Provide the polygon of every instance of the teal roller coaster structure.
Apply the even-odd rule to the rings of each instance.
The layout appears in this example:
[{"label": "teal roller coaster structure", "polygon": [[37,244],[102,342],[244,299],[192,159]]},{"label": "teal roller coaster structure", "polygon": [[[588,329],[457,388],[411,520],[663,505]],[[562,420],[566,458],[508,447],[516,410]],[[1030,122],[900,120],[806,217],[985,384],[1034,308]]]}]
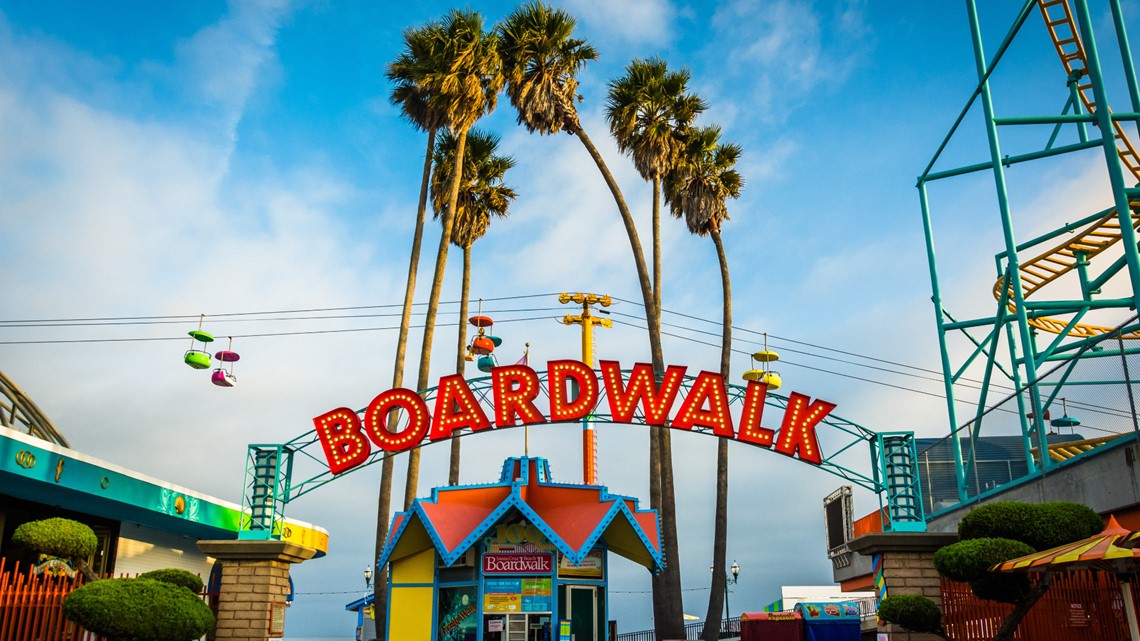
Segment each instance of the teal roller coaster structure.
[{"label": "teal roller coaster structure", "polygon": [[[1051,449],[1047,429],[1080,424],[1067,415],[1075,399],[1085,399],[1080,406],[1096,413],[1108,435],[1094,444],[1134,442],[1138,432],[1128,357],[1140,351],[1133,341],[1140,338],[1140,324],[1135,313],[1140,307],[1140,263],[1136,230],[1140,225],[1140,160],[1130,136],[1140,118],[1140,94],[1120,0],[1106,0],[1114,33],[1097,39],[1088,0],[1026,0],[992,58],[986,57],[976,0],[966,0],[978,84],[917,182],[929,265],[953,451],[957,502],[934,510],[948,509],[1073,461]],[[997,217],[1004,245],[995,256],[996,280],[991,291],[996,302],[992,314],[958,319],[947,308],[940,283],[928,187],[934,182],[979,172],[990,172],[996,193]],[[1023,242],[1015,236],[1015,221],[1025,223],[1029,213],[1012,202],[1007,186],[1007,173],[1030,170],[1034,160],[1101,156],[1111,193],[1102,195],[1111,206]],[[995,73],[1018,34],[1041,19],[1060,62],[1056,71],[1057,113],[999,115],[994,107]],[[977,464],[974,447],[980,437],[1006,429],[1020,435],[1029,474],[994,489],[970,484]],[[962,123],[980,110],[989,160],[947,169],[934,170],[952,139],[962,133]],[[1032,126],[1051,128],[1051,135],[1042,134],[1040,148],[1012,155],[1003,154],[1003,132]],[[979,395],[969,415],[959,414],[961,381],[981,371]],[[1106,83],[1107,50],[1117,51],[1120,75]],[[1109,103],[1109,87],[1127,93],[1126,109],[1113,111]],[[1048,420],[1064,410],[1063,418]]]}]

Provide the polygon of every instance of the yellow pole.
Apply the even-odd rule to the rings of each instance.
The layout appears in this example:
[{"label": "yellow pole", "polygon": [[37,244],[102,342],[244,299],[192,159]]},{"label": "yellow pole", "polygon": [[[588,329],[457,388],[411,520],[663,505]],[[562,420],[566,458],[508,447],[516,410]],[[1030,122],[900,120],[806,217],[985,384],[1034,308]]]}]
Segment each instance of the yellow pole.
[{"label": "yellow pole", "polygon": [[[558,300],[563,304],[572,303],[582,304],[582,314],[578,315],[566,314],[562,320],[564,325],[580,325],[582,329],[582,362],[594,368],[593,326],[612,327],[612,321],[607,318],[598,318],[590,313],[591,304],[606,307],[612,304],[612,298],[608,295],[573,293],[575,294],[561,293]],[[583,480],[586,485],[597,485],[597,454],[596,435],[588,417],[583,420]]]}]

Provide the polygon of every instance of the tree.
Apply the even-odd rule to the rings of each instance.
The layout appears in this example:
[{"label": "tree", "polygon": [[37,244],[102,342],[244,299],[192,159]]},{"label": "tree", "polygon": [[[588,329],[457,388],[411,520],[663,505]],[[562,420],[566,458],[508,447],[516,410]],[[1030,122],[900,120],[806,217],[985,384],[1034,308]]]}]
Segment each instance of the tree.
[{"label": "tree", "polygon": [[[433,23],[428,26],[405,30],[403,34],[405,49],[386,69],[386,75],[393,84],[390,100],[392,104],[400,107],[402,115],[416,128],[427,133],[427,142],[400,326],[393,369],[392,388],[402,388],[407,342],[425,219],[432,159],[437,131],[445,125],[443,114],[429,103],[427,93],[420,83],[428,67],[437,55],[435,49],[440,39],[431,32],[440,27]],[[392,453],[383,458],[378,500],[374,558],[379,558],[385,544],[389,526],[394,461]],[[386,626],[386,608],[387,591],[386,568],[377,568],[374,590],[374,610],[378,626]],[[398,414],[392,413],[389,418],[389,429],[394,432],[397,428]]]},{"label": "tree", "polygon": [[[62,612],[66,618],[99,635],[107,637],[109,641],[191,641],[199,638],[215,627],[215,618],[213,612],[192,588],[192,583],[187,577],[198,579],[191,574],[181,570],[167,569],[147,573],[136,578],[105,579],[86,584],[70,593],[63,601]],[[197,580],[196,586],[201,590],[201,581]]]},{"label": "tree", "polygon": [[[451,181],[447,208],[441,216],[442,230],[425,319],[416,390],[426,390],[429,380],[432,342],[448,251],[461,182],[461,172],[469,130],[480,117],[494,109],[497,95],[503,85],[502,69],[494,34],[484,31],[484,19],[476,12],[468,10],[452,10],[428,33],[436,40],[431,48],[433,55],[423,69],[418,81],[425,94],[428,107],[441,113],[443,121],[456,138],[455,165]],[[409,455],[405,491],[404,510],[410,509],[418,488],[420,451],[414,448]]]},{"label": "tree", "polygon": [[[1018,625],[1031,608],[1045,593],[1053,582],[1053,572],[1042,572],[1036,582],[1031,582],[1027,575],[990,572],[990,568],[1008,560],[1093,536],[1104,529],[1104,523],[1094,511],[1083,505],[1064,502],[1036,504],[1002,502],[983,505],[964,517],[958,525],[959,541],[935,552],[934,563],[939,574],[955,581],[968,582],[974,594],[980,598],[1012,604],[1013,608],[993,637],[993,641],[1011,641]],[[905,604],[892,595],[885,598],[879,611],[882,619],[916,631],[928,631],[930,605],[916,606],[914,597],[907,597]]]},{"label": "tree", "polygon": [[[509,205],[516,197],[515,191],[503,183],[505,173],[516,163],[512,157],[495,155],[500,138],[492,133],[474,129],[469,132],[467,150],[463,163],[462,178],[453,218],[450,242],[463,250],[463,264],[458,333],[456,372],[463,375],[466,362],[466,332],[470,283],[470,259],[472,245],[486,233],[493,217],[504,218],[508,216]],[[458,142],[454,135],[445,132],[436,147],[431,185],[432,204],[437,220],[448,210],[448,187],[455,168]],[[452,438],[448,485],[458,485],[460,464],[460,439],[456,437]]]},{"label": "tree", "polygon": [[[507,96],[518,113],[518,122],[531,133],[548,135],[564,131],[578,138],[595,163],[613,196],[630,243],[646,313],[652,363],[656,371],[665,370],[660,333],[660,306],[656,304],[652,285],[635,224],[621,190],[597,148],[581,126],[576,106],[578,81],[576,75],[586,63],[597,58],[597,51],[584,40],[572,37],[577,21],[567,12],[539,2],[530,2],[515,9],[498,28],[499,50],[503,63]],[[664,570],[653,578],[655,624],[657,639],[683,638],[684,632],[670,440],[663,433],[659,450],[650,454],[651,504],[660,511],[664,555],[667,560]]]},{"label": "tree", "polygon": [[[720,267],[722,290],[722,335],[720,367],[722,376],[727,380],[730,374],[732,335],[732,307],[730,275],[721,235],[722,222],[728,219],[726,200],[739,198],[744,181],[735,168],[742,149],[737,145],[719,142],[720,128],[715,126],[685,131],[683,144],[665,181],[665,196],[674,217],[683,218],[691,234],[712,239]],[[712,585],[702,638],[708,641],[719,639],[720,621],[726,582],[728,498],[728,439],[722,438],[718,442]]]},{"label": "tree", "polygon": [[653,192],[652,225],[654,303],[661,308],[661,294],[660,195],[662,178],[674,166],[684,142],[684,136],[696,116],[706,108],[706,104],[694,94],[686,92],[690,73],[686,70],[669,72],[665,60],[655,57],[648,59],[636,59],[627,66],[625,76],[611,81],[606,110],[611,132],[621,151],[631,156],[635,167],[641,176],[652,184]]},{"label": "tree", "polygon": [[14,530],[11,541],[16,545],[24,547],[34,552],[66,560],[90,582],[99,579],[90,568],[88,561],[94,554],[98,545],[98,540],[92,529],[85,524],[74,520],[59,517],[23,523]]}]

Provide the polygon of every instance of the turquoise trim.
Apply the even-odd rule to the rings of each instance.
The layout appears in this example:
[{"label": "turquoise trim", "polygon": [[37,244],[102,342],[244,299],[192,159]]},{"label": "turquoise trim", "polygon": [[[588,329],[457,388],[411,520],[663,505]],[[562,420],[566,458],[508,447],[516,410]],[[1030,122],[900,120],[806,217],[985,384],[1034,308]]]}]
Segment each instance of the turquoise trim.
[{"label": "turquoise trim", "polygon": [[[605,531],[618,515],[623,515],[649,553],[657,570],[663,566],[663,555],[650,540],[625,502],[630,501],[637,505],[637,500],[627,496],[609,493],[607,487],[572,484],[558,484],[549,482],[549,464],[544,458],[509,458],[504,464],[501,482],[494,484],[433,488],[429,502],[437,503],[441,492],[462,491],[466,489],[509,486],[510,492],[502,502],[453,549],[448,550],[423,507],[425,499],[416,499],[409,511],[397,513],[403,516],[400,526],[391,533],[378,561],[379,566],[387,563],[404,532],[414,517],[423,526],[444,565],[451,565],[473,546],[512,509],[516,510],[543,534],[554,547],[575,564],[580,564],[587,554],[599,544]],[[597,491],[599,503],[613,501],[613,505],[586,539],[581,549],[576,549],[561,538],[521,496],[522,488],[529,484],[530,462],[534,462],[539,478],[536,482],[543,486],[587,489]],[[518,480],[509,481],[517,464],[523,466]],[[647,510],[654,514],[660,533],[660,517],[655,510]]]},{"label": "turquoise trim", "polygon": [[197,538],[236,539],[242,519],[240,506],[103,461],[74,450],[49,443],[15,430],[0,427],[0,492],[19,499],[56,506],[73,511],[109,519],[136,523],[178,534]]},{"label": "turquoise trim", "polygon": [[114,468],[66,450],[37,445],[38,439],[18,439],[11,436],[15,430],[5,430],[0,436],[0,484],[5,494],[31,501],[50,504],[103,517],[134,522],[179,533],[201,537],[232,538],[240,523],[240,511],[236,505],[229,505],[180,487],[144,478],[127,470]]}]

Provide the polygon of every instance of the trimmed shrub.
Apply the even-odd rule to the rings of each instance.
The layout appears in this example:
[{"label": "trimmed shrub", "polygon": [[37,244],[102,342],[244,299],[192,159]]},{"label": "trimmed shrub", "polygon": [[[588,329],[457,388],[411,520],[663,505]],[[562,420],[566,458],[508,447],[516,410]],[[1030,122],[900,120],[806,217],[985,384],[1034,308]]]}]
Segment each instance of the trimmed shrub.
[{"label": "trimmed shrub", "polygon": [[1031,504],[1015,502],[1002,502],[983,505],[964,517],[959,523],[958,532],[962,540],[981,538],[1002,538],[1020,541],[1032,547],[1037,552],[1095,535],[1104,529],[1103,521],[1092,509],[1080,504],[1065,502],[1054,502],[1039,504]]},{"label": "trimmed shrub", "polygon": [[1033,553],[1034,549],[1022,542],[1003,538],[976,538],[958,542],[942,548],[934,553],[934,566],[940,574],[954,581],[973,582],[988,574],[989,569],[994,565],[1018,557]]},{"label": "trimmed shrub", "polygon": [[1040,551],[1052,548],[1096,535],[1103,531],[1105,527],[1104,522],[1096,512],[1084,505],[1066,502],[1051,502],[1038,505],[1040,515],[1036,541],[1025,541]]},{"label": "trimmed shrub", "polygon": [[941,613],[936,604],[928,598],[918,595],[889,595],[883,599],[878,608],[878,616],[881,620],[896,624],[913,631],[933,633],[942,630]]},{"label": "trimmed shrub", "polygon": [[976,596],[980,598],[1004,603],[1015,604],[1028,594],[1031,584],[1028,573],[986,573],[976,579],[968,583]]},{"label": "trimmed shrub", "polygon": [[203,581],[195,574],[186,570],[174,568],[167,568],[150,571],[142,574],[136,578],[155,580],[174,585],[178,585],[187,588],[196,595],[201,593],[203,588]]},{"label": "trimmed shrub", "polygon": [[77,521],[61,518],[49,518],[49,519],[24,523],[16,528],[11,539],[14,543],[39,553],[66,559],[85,559],[94,554],[98,544],[98,539],[90,527]]},{"label": "trimmed shrub", "polygon": [[1034,545],[1025,539],[1025,534],[1035,528],[1035,523],[1039,514],[1038,505],[1018,502],[1001,502],[982,505],[963,517],[958,525],[958,533],[961,540],[981,538],[1001,538],[1010,539]]},{"label": "trimmed shrub", "polygon": [[62,610],[66,618],[97,634],[105,636],[111,641],[193,641],[212,629],[215,623],[214,615],[203,601],[184,587],[154,580],[137,578],[133,579],[106,579],[87,584],[69,594],[64,600]]}]

